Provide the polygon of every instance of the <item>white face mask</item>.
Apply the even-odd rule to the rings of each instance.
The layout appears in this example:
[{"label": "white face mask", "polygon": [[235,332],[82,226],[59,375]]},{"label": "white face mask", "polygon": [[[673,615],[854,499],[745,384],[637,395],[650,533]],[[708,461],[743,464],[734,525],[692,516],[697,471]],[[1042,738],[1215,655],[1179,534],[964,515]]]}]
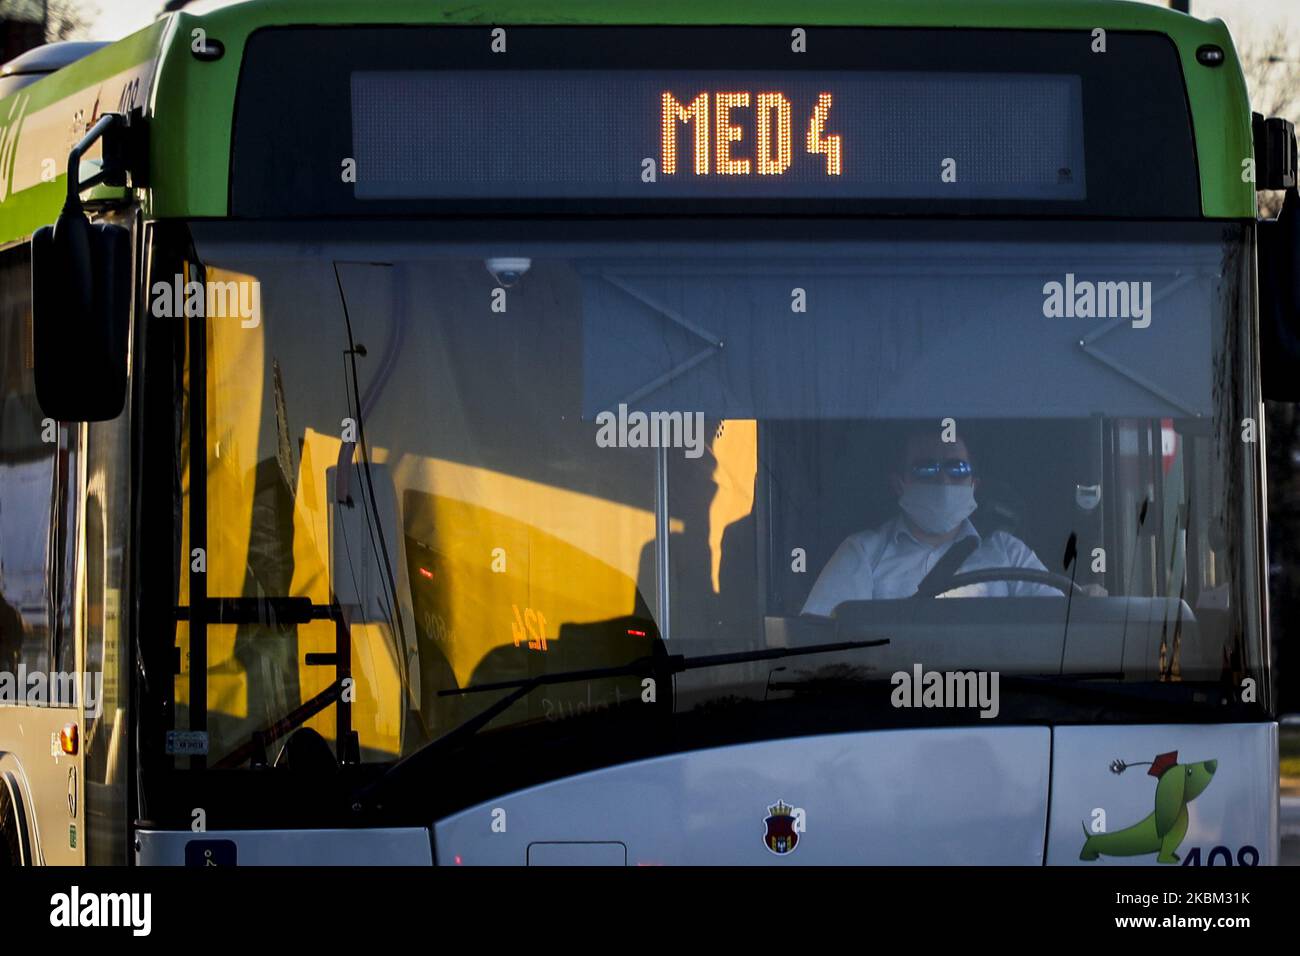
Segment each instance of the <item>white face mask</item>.
[{"label": "white face mask", "polygon": [[903,486],[904,490],[899,499],[900,508],[918,527],[931,534],[944,534],[953,530],[976,509],[973,486],[969,484],[930,484],[910,483]]}]

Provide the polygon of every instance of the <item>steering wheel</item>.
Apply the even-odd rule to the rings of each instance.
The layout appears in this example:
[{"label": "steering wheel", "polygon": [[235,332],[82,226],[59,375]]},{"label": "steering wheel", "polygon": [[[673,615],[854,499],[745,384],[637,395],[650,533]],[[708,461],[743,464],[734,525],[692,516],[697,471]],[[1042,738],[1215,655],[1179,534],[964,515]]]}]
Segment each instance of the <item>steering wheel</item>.
[{"label": "steering wheel", "polygon": [[923,591],[920,587],[915,596],[922,598],[932,598],[963,586],[994,581],[1024,581],[1046,585],[1061,590],[1064,595],[1071,587],[1076,594],[1085,594],[1084,589],[1069,578],[1056,573],[1029,568],[1009,567],[991,567],[953,574],[941,580],[926,584],[922,582]]}]

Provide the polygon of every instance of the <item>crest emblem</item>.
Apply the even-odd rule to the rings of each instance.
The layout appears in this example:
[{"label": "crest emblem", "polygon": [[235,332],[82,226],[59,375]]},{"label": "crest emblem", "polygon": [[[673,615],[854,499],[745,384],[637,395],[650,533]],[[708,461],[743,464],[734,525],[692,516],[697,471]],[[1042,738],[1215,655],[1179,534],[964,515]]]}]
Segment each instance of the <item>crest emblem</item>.
[{"label": "crest emblem", "polygon": [[786,855],[795,849],[799,841],[799,835],[795,829],[795,808],[778,799],[777,804],[768,807],[769,813],[765,820],[765,833],[764,842],[767,849],[777,855]]}]

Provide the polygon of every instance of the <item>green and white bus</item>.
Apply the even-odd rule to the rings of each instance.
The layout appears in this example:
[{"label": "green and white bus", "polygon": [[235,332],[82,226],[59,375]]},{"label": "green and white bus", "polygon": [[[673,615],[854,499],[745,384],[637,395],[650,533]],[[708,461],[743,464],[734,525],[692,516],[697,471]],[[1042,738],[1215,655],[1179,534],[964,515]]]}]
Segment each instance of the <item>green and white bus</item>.
[{"label": "green and white bus", "polygon": [[[1073,864],[1258,865],[1278,863],[1277,725],[1267,618],[1262,399],[1299,396],[1295,136],[1285,119],[1254,116],[1225,26],[1139,3],[999,0],[470,4],[254,0],[193,6],[113,45],[42,48],[0,73],[0,861],[15,864]],[[1279,220],[1257,221],[1256,188],[1290,191]]]}]

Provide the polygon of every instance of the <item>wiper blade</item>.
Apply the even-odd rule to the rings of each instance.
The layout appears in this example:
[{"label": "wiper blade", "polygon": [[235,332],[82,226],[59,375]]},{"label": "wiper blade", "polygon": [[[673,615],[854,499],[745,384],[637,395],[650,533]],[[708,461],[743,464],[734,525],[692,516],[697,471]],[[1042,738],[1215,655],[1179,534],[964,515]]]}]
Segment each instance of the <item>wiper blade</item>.
[{"label": "wiper blade", "polygon": [[624,676],[670,677],[687,671],[728,665],[882,646],[891,643],[886,639],[840,642],[689,657],[678,654],[649,655],[621,665],[536,675],[527,679],[496,682],[440,691],[438,696],[454,696],[498,690],[511,691],[487,708],[398,762],[379,778],[360,790],[353,801],[353,809],[358,812],[378,805],[376,801],[397,783],[424,768],[441,753],[476,733],[496,717],[536,688],[549,685]]},{"label": "wiper blade", "polygon": [[1123,673],[1100,673],[1039,674],[1035,675],[1000,675],[1001,687],[1087,704],[1109,705],[1119,710],[1127,710],[1170,718],[1204,715],[1210,712],[1220,713],[1237,703],[1231,693],[1225,694],[1222,684],[1210,682],[1176,681],[1125,681]]},{"label": "wiper blade", "polygon": [[875,640],[842,642],[688,657],[684,655],[650,655],[623,665],[537,675],[527,679],[495,682],[439,691],[439,696],[450,696],[510,688],[518,689],[618,676],[638,676],[666,672],[671,675],[691,670],[795,656],[802,656],[885,645],[890,643],[888,638]]}]

